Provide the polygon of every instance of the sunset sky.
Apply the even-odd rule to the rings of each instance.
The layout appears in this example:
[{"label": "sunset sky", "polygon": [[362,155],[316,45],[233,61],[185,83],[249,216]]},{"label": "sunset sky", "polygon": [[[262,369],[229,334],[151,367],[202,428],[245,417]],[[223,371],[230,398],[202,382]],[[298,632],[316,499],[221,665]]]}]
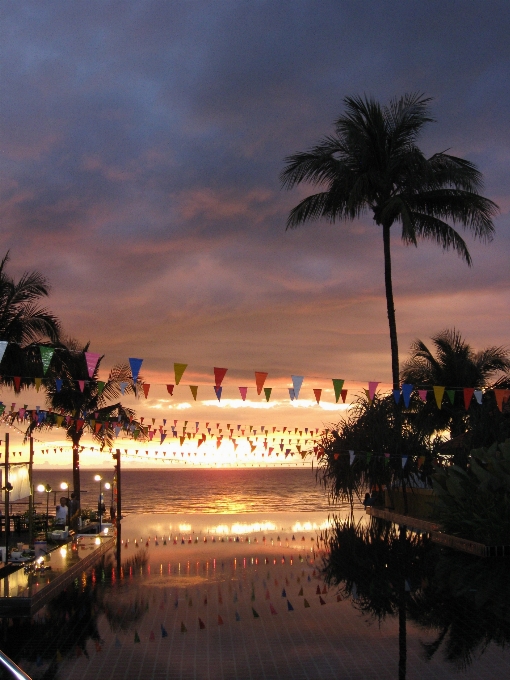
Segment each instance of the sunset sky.
[{"label": "sunset sky", "polygon": [[[454,253],[442,253],[433,243],[404,248],[393,230],[394,287],[401,360],[412,341],[455,326],[475,348],[509,344],[509,227],[510,13],[507,1],[433,2],[180,1],[57,2],[3,2],[0,8],[0,134],[1,202],[0,255],[10,249],[12,275],[37,268],[53,285],[48,305],[62,320],[67,333],[105,354],[104,369],[129,357],[143,357],[142,375],[154,388],[136,408],[147,416],[258,423],[262,412],[269,425],[322,425],[338,418],[341,411],[333,406],[331,378],[344,378],[354,390],[372,380],[390,386],[390,356],[383,281],[382,235],[369,216],[351,224],[317,223],[286,233],[287,212],[312,189],[281,190],[278,177],[287,155],[306,149],[331,131],[346,95],[369,94],[385,102],[406,92],[422,92],[434,98],[432,109],[436,122],[428,126],[420,142],[426,153],[446,150],[475,162],[485,176],[485,194],[500,206],[494,242],[484,245],[466,237],[475,265],[470,269]],[[254,371],[267,371],[275,403],[265,408],[253,388],[247,405],[239,402],[239,385],[255,388]],[[228,367],[224,396],[237,402],[218,410],[213,389],[213,367]],[[173,382],[173,362],[189,364],[181,391],[170,401],[162,384]],[[290,374],[304,375],[301,404],[289,404]],[[314,404],[313,387],[324,388],[323,407]],[[192,402],[188,384],[200,384],[197,403]],[[29,392],[24,399],[31,407],[43,399]]]}]

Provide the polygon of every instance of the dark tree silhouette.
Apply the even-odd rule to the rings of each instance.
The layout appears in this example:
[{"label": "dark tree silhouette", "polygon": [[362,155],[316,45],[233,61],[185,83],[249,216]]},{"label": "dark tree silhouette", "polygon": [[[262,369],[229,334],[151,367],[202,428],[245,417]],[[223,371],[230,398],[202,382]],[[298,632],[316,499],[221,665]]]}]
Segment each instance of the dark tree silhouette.
[{"label": "dark tree silhouette", "polygon": [[430,99],[418,94],[407,94],[383,106],[372,98],[348,97],[344,99],[346,112],[336,121],[335,133],[324,138],[307,152],[300,152],[286,158],[286,166],[281,175],[283,188],[290,189],[303,182],[322,187],[321,191],[302,200],[289,214],[286,228],[294,228],[304,223],[321,218],[334,222],[338,220],[353,221],[369,211],[382,231],[383,241],[386,298],[391,348],[392,381],[395,389],[399,387],[399,364],[397,332],[392,283],[390,236],[392,225],[400,223],[403,243],[417,245],[419,238],[432,240],[445,250],[454,249],[469,266],[471,258],[466,244],[454,227],[459,225],[471,232],[476,239],[491,240],[494,230],[492,219],[498,211],[496,204],[480,195],[482,176],[471,162],[440,151],[427,159],[415,141],[425,125],[433,120],[429,113]]}]

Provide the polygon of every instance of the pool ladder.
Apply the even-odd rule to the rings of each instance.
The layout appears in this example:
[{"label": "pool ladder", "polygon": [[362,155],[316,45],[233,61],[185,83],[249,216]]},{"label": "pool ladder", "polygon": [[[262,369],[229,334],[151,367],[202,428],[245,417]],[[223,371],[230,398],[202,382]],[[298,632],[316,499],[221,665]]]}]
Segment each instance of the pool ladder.
[{"label": "pool ladder", "polygon": [[21,669],[5,654],[0,650],[0,667],[4,669],[7,673],[7,677],[17,680],[31,680],[30,676],[29,676]]}]

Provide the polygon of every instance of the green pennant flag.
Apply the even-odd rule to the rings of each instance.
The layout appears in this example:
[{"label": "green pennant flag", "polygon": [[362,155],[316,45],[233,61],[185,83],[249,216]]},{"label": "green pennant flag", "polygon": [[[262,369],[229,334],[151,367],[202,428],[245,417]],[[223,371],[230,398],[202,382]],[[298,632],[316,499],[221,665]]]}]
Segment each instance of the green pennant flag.
[{"label": "green pennant flag", "polygon": [[454,405],[455,397],[455,390],[446,390],[446,393],[452,405]]},{"label": "green pennant flag", "polygon": [[179,385],[181,379],[188,365],[187,364],[179,363],[174,363],[175,381],[175,385]]},{"label": "green pennant flag", "polygon": [[99,396],[101,395],[103,391],[105,386],[105,382],[103,381],[98,381],[97,384],[97,391]]},{"label": "green pennant flag", "polygon": [[332,379],[334,390],[336,403],[338,403],[339,398],[340,398],[344,383],[344,379]]},{"label": "green pennant flag", "polygon": [[272,389],[273,388],[266,387],[264,387],[264,392],[266,399],[266,400],[268,403],[271,395]]},{"label": "green pennant flag", "polygon": [[54,348],[43,346],[39,346],[43,367],[43,374],[46,375],[48,369],[51,362],[52,357],[54,353]]}]

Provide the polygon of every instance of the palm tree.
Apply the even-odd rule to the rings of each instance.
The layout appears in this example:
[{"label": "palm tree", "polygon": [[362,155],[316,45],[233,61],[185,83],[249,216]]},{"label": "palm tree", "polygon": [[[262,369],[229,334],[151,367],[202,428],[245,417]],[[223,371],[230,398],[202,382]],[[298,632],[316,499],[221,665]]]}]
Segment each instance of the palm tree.
[{"label": "palm tree", "polygon": [[49,293],[49,285],[45,277],[36,271],[30,273],[25,272],[17,283],[5,271],[5,266],[9,260],[9,251],[0,262],[0,339],[23,346],[38,340],[47,339],[54,343],[58,342],[61,330],[59,320],[46,309],[37,306],[38,300],[42,297],[47,297]]},{"label": "palm tree", "polygon": [[89,375],[84,353],[88,351],[89,344],[82,348],[73,340],[69,340],[55,354],[48,372],[42,382],[46,390],[47,405],[53,410],[53,416],[39,423],[34,419],[27,428],[26,436],[30,436],[37,427],[51,427],[62,425],[66,430],[66,437],[71,440],[73,449],[73,485],[78,503],[80,502],[80,444],[82,436],[87,433],[103,448],[112,446],[119,428],[129,434],[137,432],[136,437],[141,440],[145,439],[144,429],[136,419],[134,410],[126,407],[118,400],[121,394],[138,394],[142,383],[139,377],[136,386],[132,382],[131,370],[127,364],[120,364],[113,367],[107,381],[99,381],[98,373],[103,356],[99,358],[92,377]]},{"label": "palm tree", "polygon": [[465,242],[451,224],[460,225],[481,240],[491,240],[494,230],[492,219],[498,211],[496,204],[479,194],[482,184],[482,175],[471,162],[440,151],[427,159],[415,142],[425,124],[432,121],[428,109],[430,99],[418,94],[407,94],[385,106],[371,98],[345,97],[344,102],[346,111],[336,122],[336,134],[325,137],[307,152],[300,152],[286,158],[286,166],[281,175],[282,186],[288,190],[303,182],[324,187],[323,191],[307,197],[291,210],[287,222],[287,228],[294,228],[311,220],[325,218],[331,221],[356,219],[366,212],[371,212],[375,223],[382,228],[387,311],[390,335],[393,385],[396,390],[399,386],[399,357],[391,271],[390,238],[391,227],[398,222],[401,226],[401,237],[404,243],[416,245],[419,238],[434,240],[445,250],[454,249],[467,264],[471,266],[471,257]]},{"label": "palm tree", "polygon": [[[403,365],[401,376],[402,380],[415,386],[420,389],[432,390],[433,386],[443,386],[448,389],[488,387],[498,373],[510,371],[510,351],[503,347],[489,347],[477,352],[465,341],[456,329],[450,330],[446,329],[432,337],[434,349],[430,349],[422,340],[417,339],[412,343],[410,356]],[[449,429],[452,438],[467,432],[469,416],[462,404],[449,403],[446,399],[441,411],[437,409],[431,394],[429,408],[425,410],[431,418],[432,426],[436,429]]]},{"label": "palm tree", "polygon": [[37,271],[29,273],[25,272],[17,282],[5,272],[5,268],[9,258],[8,252],[0,263],[0,340],[8,343],[0,363],[1,369],[1,383],[10,386],[14,386],[13,376],[20,376],[22,388],[33,384],[32,378],[39,375],[38,369],[42,369],[39,344],[59,345],[61,331],[60,321],[45,308],[40,308],[37,303],[40,298],[48,296],[49,288],[47,280]]}]

